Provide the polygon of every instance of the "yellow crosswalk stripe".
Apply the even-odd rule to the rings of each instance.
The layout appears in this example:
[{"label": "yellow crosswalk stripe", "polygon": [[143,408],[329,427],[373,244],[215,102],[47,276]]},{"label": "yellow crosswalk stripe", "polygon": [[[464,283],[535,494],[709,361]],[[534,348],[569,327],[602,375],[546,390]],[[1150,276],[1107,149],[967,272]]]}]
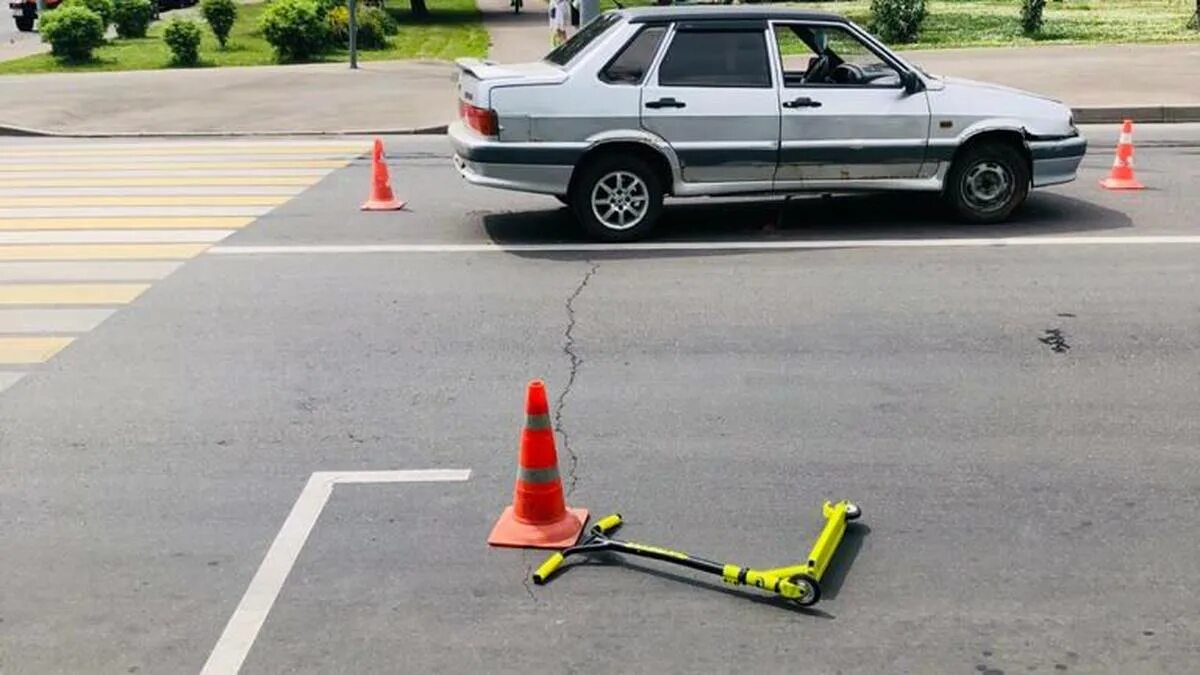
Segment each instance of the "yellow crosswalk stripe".
[{"label": "yellow crosswalk stripe", "polygon": [[288,202],[292,197],[285,195],[169,195],[147,196],[84,196],[0,197],[0,208],[72,206],[76,207],[101,206],[274,206]]},{"label": "yellow crosswalk stripe", "polygon": [[33,283],[0,285],[0,305],[99,305],[122,304],[131,302],[149,288],[149,284],[125,283]]},{"label": "yellow crosswalk stripe", "polygon": [[211,244],[98,244],[66,245],[49,244],[45,245],[0,245],[0,260],[80,260],[85,259],[108,260],[137,259],[159,259],[163,260],[192,258],[206,250]]},{"label": "yellow crosswalk stripe", "polygon": [[242,169],[339,168],[348,164],[350,160],[305,160],[283,161],[261,160],[233,161],[196,161],[174,162],[156,160],[152,162],[124,162],[120,161],[71,164],[46,163],[42,164],[0,164],[0,173],[18,173],[41,172],[49,174],[73,171],[139,170],[218,169]]},{"label": "yellow crosswalk stripe", "polygon": [[367,144],[332,146],[312,145],[247,144],[243,145],[222,145],[159,147],[133,147],[129,146],[107,147],[100,145],[88,148],[6,149],[5,156],[12,157],[59,157],[121,155],[152,156],[163,155],[173,156],[186,155],[216,155],[261,154],[298,155],[322,154],[334,156],[366,154],[370,149]]},{"label": "yellow crosswalk stripe", "polygon": [[17,188],[28,187],[167,187],[194,186],[307,186],[315,183],[323,178],[325,174],[315,175],[281,176],[209,176],[198,175],[190,177],[98,177],[91,175],[83,175],[76,177],[50,177],[38,179],[0,179],[0,186]]},{"label": "yellow crosswalk stripe", "polygon": [[45,362],[73,341],[71,337],[0,337],[0,363],[9,364],[32,364]]},{"label": "yellow crosswalk stripe", "polygon": [[120,230],[143,229],[241,229],[255,220],[250,217],[128,217],[126,218],[0,218],[0,231],[31,230]]}]

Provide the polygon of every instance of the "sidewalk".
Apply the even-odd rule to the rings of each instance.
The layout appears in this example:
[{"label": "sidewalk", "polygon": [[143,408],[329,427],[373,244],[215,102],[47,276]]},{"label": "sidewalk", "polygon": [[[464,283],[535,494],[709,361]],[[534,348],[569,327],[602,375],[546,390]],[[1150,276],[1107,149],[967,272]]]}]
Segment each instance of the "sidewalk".
[{"label": "sidewalk", "polygon": [[477,0],[477,4],[484,18],[484,24],[491,38],[488,59],[503,63],[535,61],[546,55],[552,48],[547,3],[542,0],[522,0],[522,8],[519,14],[514,13],[508,0]]},{"label": "sidewalk", "polygon": [[[30,128],[65,134],[276,133],[404,132],[436,130],[455,118],[454,65],[446,62],[366,62],[355,72],[345,64],[17,76],[0,76],[0,134],[4,127]],[[1131,115],[1136,121],[1200,121],[1200,44],[945,50],[912,52],[906,55],[932,73],[984,80],[1058,97],[1078,109],[1079,122],[1112,122]],[[480,0],[493,38],[491,53],[499,61],[536,59],[549,50],[548,22],[542,0],[527,0],[521,15],[514,15],[505,0]]]}]

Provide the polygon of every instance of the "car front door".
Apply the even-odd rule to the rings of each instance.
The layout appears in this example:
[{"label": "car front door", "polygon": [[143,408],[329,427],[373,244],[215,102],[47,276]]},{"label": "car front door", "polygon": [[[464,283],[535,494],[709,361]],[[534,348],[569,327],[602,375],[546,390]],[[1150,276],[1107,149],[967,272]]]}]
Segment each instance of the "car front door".
[{"label": "car front door", "polygon": [[772,27],[781,79],[780,104],[782,113],[780,162],[776,177],[776,188],[785,189],[790,185],[881,179],[911,179],[922,177],[930,122],[929,104],[924,91],[911,93],[905,89],[900,68],[842,24],[815,22],[773,22]]},{"label": "car front door", "polygon": [[780,108],[768,51],[768,24],[763,20],[681,22],[674,27],[661,59],[642,90],[641,126],[667,141],[679,158],[684,183],[724,184],[732,190],[770,189],[778,157]]}]

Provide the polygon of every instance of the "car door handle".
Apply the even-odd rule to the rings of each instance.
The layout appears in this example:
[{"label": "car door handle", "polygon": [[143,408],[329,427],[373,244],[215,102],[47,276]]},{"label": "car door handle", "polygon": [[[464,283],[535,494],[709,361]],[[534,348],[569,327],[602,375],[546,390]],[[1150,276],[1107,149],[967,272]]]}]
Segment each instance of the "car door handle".
[{"label": "car door handle", "polygon": [[812,107],[812,108],[821,107],[822,103],[814,100],[808,97],[799,97],[789,101],[787,101],[782,104],[784,108],[789,108]]},{"label": "car door handle", "polygon": [[653,109],[668,108],[682,108],[687,107],[685,103],[670,97],[666,98],[662,98],[656,101],[650,101],[645,104],[645,107]]}]

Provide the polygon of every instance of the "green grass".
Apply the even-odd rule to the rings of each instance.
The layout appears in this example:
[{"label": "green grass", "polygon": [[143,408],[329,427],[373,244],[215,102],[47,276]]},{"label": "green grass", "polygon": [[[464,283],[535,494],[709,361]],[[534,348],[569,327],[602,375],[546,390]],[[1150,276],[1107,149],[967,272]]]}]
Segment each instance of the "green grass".
[{"label": "green grass", "polygon": [[[391,37],[388,49],[359,51],[359,60],[436,59],[451,59],[464,56],[485,56],[489,40],[473,0],[429,0],[430,17],[415,19],[410,15],[406,0],[391,0],[395,7],[388,7],[400,24],[399,34]],[[160,37],[165,24],[156,21],[144,39],[114,40],[97,50],[93,61],[81,64],[64,64],[47,53],[0,63],[0,74],[134,70],[169,68],[170,51]],[[222,51],[205,24],[200,49],[200,67],[266,65],[275,63],[273,51],[257,30],[259,18],[267,6],[263,4],[239,5],[239,12],[226,49]],[[323,61],[342,62],[348,61],[348,50],[331,51],[323,57]]]},{"label": "green grass", "polygon": [[[1030,45],[1045,44],[1092,44],[1134,42],[1158,43],[1200,41],[1200,31],[1188,29],[1187,23],[1195,8],[1195,0],[1049,0],[1046,5],[1043,33],[1036,38],[1025,37],[1020,30],[1020,0],[936,0],[927,3],[929,13],[918,41],[905,48],[933,48]],[[847,16],[864,27],[869,27],[871,17],[869,0],[836,1],[828,2],[788,3],[795,6],[839,13]],[[621,0],[625,6],[652,4],[646,0]],[[611,0],[602,0],[605,7],[614,7]]]}]

